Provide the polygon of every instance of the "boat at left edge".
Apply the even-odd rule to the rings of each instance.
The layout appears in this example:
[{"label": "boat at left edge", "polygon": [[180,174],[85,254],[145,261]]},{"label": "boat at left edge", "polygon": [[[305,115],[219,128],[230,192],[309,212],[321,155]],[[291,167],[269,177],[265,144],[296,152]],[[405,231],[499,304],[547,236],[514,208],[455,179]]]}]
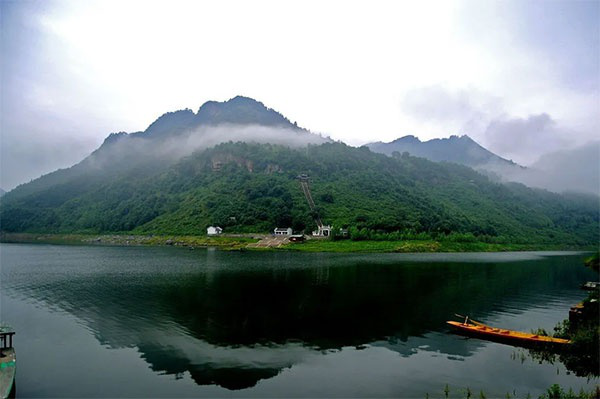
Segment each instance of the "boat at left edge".
[{"label": "boat at left edge", "polygon": [[0,399],[14,398],[16,393],[16,386],[15,382],[16,370],[16,354],[13,345],[13,337],[16,333],[9,329],[0,327]]}]

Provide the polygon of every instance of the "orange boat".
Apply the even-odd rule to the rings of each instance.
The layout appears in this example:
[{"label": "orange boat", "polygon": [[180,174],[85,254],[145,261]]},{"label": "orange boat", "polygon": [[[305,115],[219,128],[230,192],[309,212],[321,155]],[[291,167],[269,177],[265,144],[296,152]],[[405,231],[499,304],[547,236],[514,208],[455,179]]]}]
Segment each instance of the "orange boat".
[{"label": "orange boat", "polygon": [[466,318],[464,322],[451,321],[447,321],[447,323],[462,333],[477,336],[480,338],[506,343],[510,343],[520,345],[551,345],[562,346],[570,343],[570,340],[510,330],[492,327]]}]

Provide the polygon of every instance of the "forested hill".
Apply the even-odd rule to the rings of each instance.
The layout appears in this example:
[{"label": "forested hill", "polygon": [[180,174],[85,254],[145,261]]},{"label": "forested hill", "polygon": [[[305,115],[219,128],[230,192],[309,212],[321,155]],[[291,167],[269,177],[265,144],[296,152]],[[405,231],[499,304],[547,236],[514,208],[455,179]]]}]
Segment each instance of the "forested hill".
[{"label": "forested hill", "polygon": [[121,232],[187,234],[204,234],[208,225],[220,225],[227,232],[270,232],[276,226],[292,226],[295,231],[310,231],[316,227],[296,177],[301,174],[309,174],[314,198],[323,222],[336,228],[349,227],[352,233],[366,235],[379,233],[414,234],[425,232],[432,234],[470,233],[483,239],[525,243],[546,243],[591,245],[598,243],[598,197],[566,196],[528,188],[517,184],[506,185],[493,182],[469,168],[454,164],[441,164],[406,155],[390,157],[373,153],[367,147],[355,148],[339,143],[328,143],[298,148],[269,144],[226,143],[198,151],[175,162],[153,163],[154,167],[130,167],[107,173],[93,173],[84,170],[61,180],[36,182],[37,188],[27,193],[27,185],[23,186],[20,195],[7,194],[3,199],[0,217],[3,232]]}]

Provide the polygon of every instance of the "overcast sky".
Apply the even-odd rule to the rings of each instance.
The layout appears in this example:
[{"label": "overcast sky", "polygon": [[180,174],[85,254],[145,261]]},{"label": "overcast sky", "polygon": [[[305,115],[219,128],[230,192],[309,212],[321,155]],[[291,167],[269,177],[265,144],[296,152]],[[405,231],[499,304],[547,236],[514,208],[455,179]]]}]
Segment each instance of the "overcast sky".
[{"label": "overcast sky", "polygon": [[100,145],[109,132],[143,130],[164,112],[187,108],[195,110],[207,100],[224,101],[239,94],[255,98],[306,128],[352,145],[391,140],[409,134],[425,139],[466,133],[497,154],[525,165],[554,150],[576,146],[598,137],[600,113],[600,1],[388,1],[132,1],[0,1],[1,29],[0,187],[10,189],[50,171],[76,163]]}]

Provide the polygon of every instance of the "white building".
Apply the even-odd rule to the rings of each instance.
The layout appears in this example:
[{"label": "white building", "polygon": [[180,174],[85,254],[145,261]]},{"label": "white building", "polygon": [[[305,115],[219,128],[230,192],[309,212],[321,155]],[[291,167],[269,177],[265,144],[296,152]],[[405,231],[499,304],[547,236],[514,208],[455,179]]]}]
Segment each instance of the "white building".
[{"label": "white building", "polygon": [[317,231],[313,231],[312,234],[313,236],[322,237],[327,237],[331,235],[332,226],[328,225],[324,225],[322,226],[318,226],[318,230]]},{"label": "white building", "polygon": [[284,235],[291,236],[292,234],[292,228],[288,227],[289,228],[275,228],[274,231],[274,235]]},{"label": "white building", "polygon": [[223,229],[217,226],[209,226],[207,229],[207,235],[210,236],[220,235],[222,233]]}]

